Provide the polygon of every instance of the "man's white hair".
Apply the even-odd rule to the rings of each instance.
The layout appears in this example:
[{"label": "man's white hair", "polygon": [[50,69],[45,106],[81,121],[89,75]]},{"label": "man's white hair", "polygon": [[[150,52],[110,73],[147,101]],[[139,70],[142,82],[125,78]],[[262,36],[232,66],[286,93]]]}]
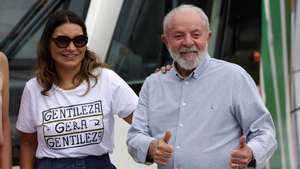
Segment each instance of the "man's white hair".
[{"label": "man's white hair", "polygon": [[176,12],[186,10],[192,10],[198,13],[199,15],[202,19],[203,25],[208,28],[206,29],[209,30],[209,21],[207,16],[204,11],[200,8],[196,6],[188,4],[183,4],[185,5],[181,5],[173,9],[164,17],[163,24],[163,30],[165,34],[168,28],[168,25],[172,17]]}]

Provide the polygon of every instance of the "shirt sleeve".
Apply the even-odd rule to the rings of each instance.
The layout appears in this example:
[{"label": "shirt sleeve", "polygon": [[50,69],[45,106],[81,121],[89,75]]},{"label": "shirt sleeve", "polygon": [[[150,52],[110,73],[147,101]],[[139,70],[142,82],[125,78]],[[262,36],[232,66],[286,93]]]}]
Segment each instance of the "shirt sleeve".
[{"label": "shirt sleeve", "polygon": [[134,112],[132,125],[129,129],[127,139],[128,150],[130,155],[131,155],[136,162],[142,163],[146,163],[146,159],[148,151],[149,146],[151,142],[154,138],[150,136],[150,132],[148,124],[148,117],[147,113],[148,107],[148,84],[147,80],[146,80],[143,85],[141,90],[139,99],[138,106],[135,112]]},{"label": "shirt sleeve", "polygon": [[133,113],[137,106],[138,102],[138,97],[135,93],[125,81],[115,73],[113,71],[113,76],[114,76],[113,80],[115,80],[113,82],[115,86],[113,90],[112,100],[113,100],[112,104],[113,112],[117,113],[120,118],[124,118],[128,116],[129,114]]},{"label": "shirt sleeve", "polygon": [[247,136],[247,144],[251,149],[256,160],[256,168],[263,168],[266,163],[268,159],[270,159],[277,147],[276,137],[274,124],[270,113],[265,106],[259,94],[256,86],[253,80],[247,72],[243,72],[241,77],[237,83],[236,92],[234,101],[235,105],[234,106],[237,120],[238,120],[243,130],[243,134]]},{"label": "shirt sleeve", "polygon": [[16,124],[16,128],[20,131],[26,133],[32,133],[36,132],[36,129],[34,125],[33,118],[35,115],[31,114],[35,111],[31,108],[33,107],[32,101],[33,99],[27,84],[26,84],[22,94],[20,106],[18,117]]}]

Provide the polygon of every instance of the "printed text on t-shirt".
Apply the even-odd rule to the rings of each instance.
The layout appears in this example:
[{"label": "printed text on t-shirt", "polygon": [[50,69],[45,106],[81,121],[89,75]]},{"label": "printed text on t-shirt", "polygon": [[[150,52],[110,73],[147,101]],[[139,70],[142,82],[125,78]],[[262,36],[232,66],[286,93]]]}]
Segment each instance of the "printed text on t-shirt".
[{"label": "printed text on t-shirt", "polygon": [[103,124],[103,114],[101,100],[92,102],[75,105],[64,106],[53,108],[43,111],[43,129],[45,141],[48,147],[55,150],[62,149],[78,147],[86,146],[100,143],[102,140],[104,127]]}]

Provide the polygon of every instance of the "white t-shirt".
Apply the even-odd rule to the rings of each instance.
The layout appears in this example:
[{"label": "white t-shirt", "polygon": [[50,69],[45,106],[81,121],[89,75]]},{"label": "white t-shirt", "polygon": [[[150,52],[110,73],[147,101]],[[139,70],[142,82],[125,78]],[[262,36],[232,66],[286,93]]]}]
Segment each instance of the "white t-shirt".
[{"label": "white t-shirt", "polygon": [[[114,146],[113,138],[114,132],[114,115],[116,114],[122,118],[126,117],[135,110],[138,100],[137,96],[124,80],[119,77],[116,73],[109,69],[103,68],[98,78],[98,82],[95,86],[90,88],[89,92],[85,95],[87,87],[86,81],[74,89],[68,90],[64,90],[54,85],[49,92],[49,96],[45,96],[40,93],[42,89],[38,83],[36,78],[29,80],[26,84],[23,93],[16,128],[22,132],[27,133],[33,133],[37,132],[38,144],[36,155],[37,158],[49,157],[50,158],[79,157],[91,155],[101,155],[107,153],[111,153]],[[95,83],[91,82],[91,86]]]}]

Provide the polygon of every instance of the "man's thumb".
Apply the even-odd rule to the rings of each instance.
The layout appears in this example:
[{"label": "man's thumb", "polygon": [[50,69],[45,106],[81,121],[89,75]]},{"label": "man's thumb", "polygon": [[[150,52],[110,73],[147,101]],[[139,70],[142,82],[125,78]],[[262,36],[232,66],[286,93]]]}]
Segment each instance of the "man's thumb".
[{"label": "man's thumb", "polygon": [[240,148],[244,148],[246,145],[246,136],[244,135],[243,134],[240,138]]},{"label": "man's thumb", "polygon": [[166,131],[163,137],[163,140],[167,143],[170,141],[171,137],[171,132],[170,131]]}]

